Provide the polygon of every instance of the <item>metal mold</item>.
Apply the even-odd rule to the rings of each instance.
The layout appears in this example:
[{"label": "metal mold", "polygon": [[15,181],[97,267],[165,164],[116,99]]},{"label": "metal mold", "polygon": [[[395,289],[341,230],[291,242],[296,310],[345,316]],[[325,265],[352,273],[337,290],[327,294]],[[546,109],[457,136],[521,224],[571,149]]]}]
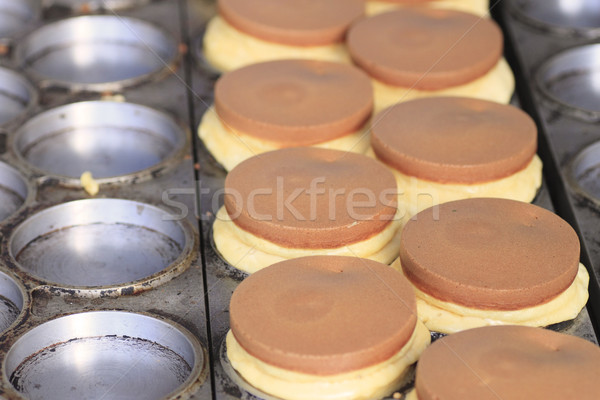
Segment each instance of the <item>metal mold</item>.
[{"label": "metal mold", "polygon": [[8,275],[0,271],[0,333],[6,331],[16,320],[23,309],[25,300],[25,293],[21,286],[12,278]]},{"label": "metal mold", "polygon": [[174,120],[164,113],[137,104],[102,101],[91,101],[70,104],[52,109],[36,116],[25,123],[16,133],[13,141],[15,151],[21,158],[44,174],[68,178],[76,181],[71,183],[79,185],[79,178],[83,172],[88,171],[101,183],[119,180],[139,178],[140,172],[161,169],[170,162],[180,159],[186,143],[186,131]]},{"label": "metal mold", "polygon": [[216,245],[214,236],[214,232],[211,225],[209,229],[209,234],[207,238],[205,236],[204,240],[209,241],[210,249],[213,251],[209,253],[207,251],[207,256],[217,264],[220,266],[220,270],[224,273],[224,276],[227,276],[237,282],[241,282],[250,275],[246,272],[242,270],[237,268],[228,261],[225,258],[219,251]]},{"label": "metal mold", "polygon": [[15,35],[23,30],[24,26],[36,19],[36,11],[31,2],[22,0],[0,0],[0,38],[4,39],[11,38]]},{"label": "metal mold", "polygon": [[[22,76],[16,72],[6,68],[0,67],[0,127],[4,126],[23,116],[37,101],[37,97],[36,92],[32,85]],[[0,27],[2,22],[0,19]]]},{"label": "metal mold", "polygon": [[0,221],[4,220],[16,212],[24,203],[28,196],[29,192],[28,186],[26,182],[19,172],[7,164],[0,162]]},{"label": "metal mold", "polygon": [[582,119],[595,121],[600,120],[600,44],[594,44],[571,48],[556,55],[547,60],[538,70],[535,75],[535,81],[540,91],[564,112]]},{"label": "metal mold", "polygon": [[600,208],[600,140],[583,149],[573,160],[569,166],[567,173],[568,180],[574,190],[580,195],[586,198]]},{"label": "metal mold", "polygon": [[596,0],[510,0],[510,6],[513,14],[524,22],[539,29],[555,33],[561,35],[571,36],[600,37],[600,3]]},{"label": "metal mold", "polygon": [[151,2],[153,0],[42,0],[45,8],[57,7],[63,9],[67,9],[79,13],[86,13],[106,11],[113,11],[145,5]]},{"label": "metal mold", "polygon": [[227,348],[225,339],[223,339],[219,348],[219,361],[223,370],[236,388],[241,389],[255,398],[267,400],[276,400],[279,399],[262,391],[254,387],[239,374],[233,367],[227,356]]},{"label": "metal mold", "polygon": [[187,268],[194,244],[194,236],[187,222],[173,220],[167,212],[154,206],[134,201],[115,199],[89,199],[69,202],[46,209],[33,215],[17,226],[9,239],[8,247],[11,258],[20,268],[38,279],[62,286],[77,287],[102,287],[126,284],[147,279],[151,280],[160,275]]},{"label": "metal mold", "polygon": [[19,338],[7,353],[4,364],[5,374],[16,390],[29,399],[64,399],[69,398],[92,399],[157,399],[176,396],[197,379],[204,368],[204,354],[198,342],[191,334],[174,324],[145,315],[118,311],[100,311],[68,315],[46,322],[32,329]]},{"label": "metal mold", "polygon": [[219,78],[222,73],[210,64],[204,55],[203,43],[205,30],[206,26],[203,26],[201,31],[192,44],[192,53],[194,60],[202,75],[210,81],[215,81]]},{"label": "metal mold", "polygon": [[106,91],[117,90],[143,82],[161,73],[167,74],[179,59],[178,42],[162,29],[143,20],[111,15],[95,15],[75,17],[58,21],[39,28],[23,39],[16,48],[16,57],[20,66],[30,73],[43,88],[61,87],[76,91]]}]

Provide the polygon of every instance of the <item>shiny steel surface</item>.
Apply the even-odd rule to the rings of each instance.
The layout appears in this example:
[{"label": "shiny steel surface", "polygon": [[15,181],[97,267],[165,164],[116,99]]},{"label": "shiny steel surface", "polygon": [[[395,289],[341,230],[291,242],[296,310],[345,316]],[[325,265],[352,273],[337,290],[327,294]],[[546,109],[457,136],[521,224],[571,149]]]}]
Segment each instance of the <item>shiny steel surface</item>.
[{"label": "shiny steel surface", "polygon": [[14,143],[15,151],[25,160],[43,173],[75,178],[79,178],[83,172],[90,171],[96,179],[109,178],[132,174],[158,165],[172,158],[182,151],[186,141],[184,129],[168,115],[144,106],[134,104],[103,101],[92,101],[76,103],[51,109],[31,119],[20,128],[15,135]]},{"label": "shiny steel surface", "polygon": [[180,262],[192,251],[193,242],[192,235],[181,222],[170,220],[168,213],[154,206],[134,201],[114,199],[90,199],[70,202],[46,209],[28,218],[15,229],[10,239],[9,249],[11,255],[21,268],[34,276],[50,282],[72,286],[83,287],[122,284],[146,278]]},{"label": "shiny steel surface", "polygon": [[26,182],[19,172],[7,164],[0,162],[0,221],[5,219],[16,211],[24,202],[28,194],[28,188]]},{"label": "shiny steel surface", "polygon": [[[529,113],[533,115],[540,129],[539,146],[544,163],[544,173],[551,185],[552,197],[558,213],[577,231],[581,241],[581,259],[590,273],[588,309],[595,324],[596,332],[600,332],[600,245],[598,238],[600,221],[598,208],[574,179],[574,175],[582,173],[592,165],[585,166],[575,173],[576,158],[582,150],[600,140],[599,109],[599,45],[589,45],[589,38],[581,36],[548,34],[545,30],[534,29],[509,9],[505,8],[502,17],[505,29],[507,50],[514,60],[513,67],[517,77],[522,82],[521,89]],[[573,7],[581,1],[572,1]],[[586,177],[579,175],[584,183]]]},{"label": "shiny steel surface", "polygon": [[17,284],[13,278],[2,272],[0,272],[0,334],[4,332],[16,319],[23,308],[24,302],[24,296],[21,287]]},{"label": "shiny steel surface", "polygon": [[578,193],[593,202],[596,206],[600,206],[600,140],[587,147],[578,154],[570,165],[568,178],[571,184]]},{"label": "shiny steel surface", "polygon": [[565,111],[577,117],[588,119],[600,119],[600,43],[572,48],[549,58],[539,69],[535,77],[537,86],[544,94],[558,105],[565,107]]},{"label": "shiny steel surface", "polygon": [[536,27],[563,35],[578,35],[590,37],[596,37],[600,36],[600,2],[596,0],[512,0],[510,1],[514,14],[526,22]]},{"label": "shiny steel surface", "polygon": [[114,89],[135,84],[148,78],[153,74],[163,71],[176,61],[178,54],[178,45],[174,38],[156,26],[138,19],[111,15],[95,15],[69,18],[43,26],[26,37],[17,45],[16,52],[20,65],[41,81],[43,86],[52,86],[67,87],[73,90],[91,90],[98,91]]},{"label": "shiny steel surface", "polygon": [[[17,197],[25,202],[0,225],[0,399],[13,400],[29,398],[80,399],[91,398],[120,399],[213,399],[208,358],[204,350],[209,348],[204,282],[195,209],[195,179],[189,102],[187,90],[187,66],[182,62],[188,35],[182,25],[187,0],[31,0],[35,16],[10,38],[0,37],[0,63],[26,77],[34,88],[34,102],[15,118],[0,124],[0,160],[22,174],[26,189]],[[81,188],[78,170],[70,178],[37,167],[16,151],[16,132],[24,125],[43,114],[49,117],[38,121],[26,135],[38,158],[91,171],[93,164],[100,191],[95,196]],[[112,311],[107,318],[68,318],[78,313],[116,310],[148,317],[122,318]],[[12,110],[5,91],[20,82],[11,78],[0,82],[0,115]],[[96,103],[99,99],[114,101],[86,109],[70,105],[80,102]],[[69,322],[46,326],[48,321],[67,316]],[[24,268],[24,264],[48,274],[46,279]],[[108,14],[62,19],[69,16],[96,12]],[[118,7],[117,17],[108,9],[93,8],[101,6]],[[35,344],[34,337],[56,341]],[[0,208],[7,203],[0,189]],[[30,0],[11,0],[18,4],[30,4]],[[71,205],[93,201],[89,207]],[[0,186],[4,174],[0,163]],[[165,329],[163,321],[176,329]],[[21,246],[17,255],[10,250]],[[147,321],[155,317],[160,323]]]},{"label": "shiny steel surface", "polygon": [[159,399],[169,395],[173,396],[198,375],[204,363],[203,354],[196,339],[186,331],[167,322],[141,314],[113,311],[103,311],[74,314],[49,321],[24,334],[9,350],[5,360],[5,375],[17,390],[30,399]]},{"label": "shiny steel surface", "polygon": [[9,37],[22,30],[25,25],[34,19],[35,15],[35,11],[29,1],[25,0],[0,0],[0,38],[4,38]]},{"label": "shiny steel surface", "polygon": [[[0,126],[4,125],[14,120],[23,114],[28,108],[32,106],[36,99],[35,90],[32,86],[23,76],[16,72],[7,68],[0,67]],[[2,17],[0,14],[0,28],[2,25]]]},{"label": "shiny steel surface", "polygon": [[69,8],[77,12],[93,12],[103,10],[120,10],[125,8],[141,6],[146,4],[153,0],[42,0],[43,6],[46,7],[54,7],[56,6]]}]

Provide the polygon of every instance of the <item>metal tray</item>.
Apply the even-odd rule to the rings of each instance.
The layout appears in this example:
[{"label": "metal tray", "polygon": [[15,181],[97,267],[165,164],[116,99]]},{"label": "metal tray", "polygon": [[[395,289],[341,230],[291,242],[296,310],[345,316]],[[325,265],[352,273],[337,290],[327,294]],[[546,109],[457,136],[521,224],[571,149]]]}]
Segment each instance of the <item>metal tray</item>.
[{"label": "metal tray", "polygon": [[169,68],[177,62],[179,54],[176,40],[159,27],[142,20],[116,15],[95,15],[69,18],[45,25],[30,33],[17,44],[15,51],[18,65],[30,74],[40,86],[64,88],[74,91],[84,90],[101,92],[135,85],[154,76],[167,73]]},{"label": "metal tray", "polygon": [[[181,398],[253,399],[257,393],[228,369],[221,345],[229,326],[228,310],[230,295],[245,275],[223,262],[211,244],[212,219],[222,200],[213,195],[223,187],[225,173],[203,147],[195,134],[200,117],[212,102],[212,86],[217,75],[191,54],[196,49],[204,24],[215,11],[213,0],[120,0],[110,1],[44,0],[24,30],[11,37],[9,51],[2,63],[32,77],[31,103],[23,107],[14,120],[2,127],[7,142],[0,141],[0,197],[6,187],[13,201],[0,222],[0,361],[0,396],[11,400],[24,398],[18,389],[27,388],[32,398],[41,393],[65,396],[60,375],[53,375],[66,358],[78,360],[84,370],[102,368],[79,354],[110,354],[126,379],[107,374],[93,381],[91,394],[135,391]],[[156,28],[154,37],[141,33],[139,38],[169,50],[143,55],[152,67],[133,77],[128,64],[108,79],[72,83],[57,76],[40,74],[27,59],[26,44],[46,28],[52,33],[69,22],[110,18],[112,22],[137,21],[132,25]],[[570,114],[563,115],[548,95],[535,92],[536,106],[544,102],[543,110],[586,138],[573,147],[566,136],[555,145],[568,150],[564,158],[548,150],[551,135],[541,136],[540,153],[551,172],[534,203],[561,213],[566,209],[582,235],[584,261],[600,269],[600,245],[591,246],[588,238],[598,232],[594,187],[587,185],[597,166],[594,145],[600,138],[593,125]],[[536,69],[554,52],[587,43],[595,33],[569,33],[565,43],[560,29],[552,28],[552,39],[537,40],[549,34],[510,11],[508,19],[523,29],[521,46],[539,47],[530,53]],[[136,256],[124,263],[117,253],[103,251],[105,244],[111,249],[120,238],[133,238],[138,250],[152,258],[152,263],[139,264]],[[551,328],[597,341],[586,309],[576,320]],[[107,282],[105,274],[83,273],[76,263],[93,253],[117,272]],[[95,197],[83,191],[78,178],[83,169],[93,170],[101,188]],[[99,148],[117,140],[126,160],[105,161]],[[532,109],[529,94],[533,89],[533,78],[529,74],[519,85],[524,108]],[[36,241],[43,244],[26,267],[23,250]],[[167,374],[144,362],[149,357],[172,367]],[[73,272],[58,276],[54,267],[41,272],[55,261]],[[64,134],[62,142],[30,151],[41,143],[51,143]],[[82,149],[83,143],[93,143],[91,159]],[[98,230],[104,234],[101,241],[86,240]],[[89,131],[91,119],[107,129]],[[121,264],[135,267],[126,273],[113,268]],[[33,45],[47,46],[52,38],[46,36]],[[131,360],[141,360],[139,371],[131,368]],[[101,16],[72,17],[90,12]],[[76,117],[86,113],[86,124]],[[83,162],[75,163],[64,161],[71,157]],[[566,178],[567,171],[580,188]],[[551,171],[560,164],[561,175]],[[118,140],[112,128],[123,133]],[[595,292],[590,304],[598,304]],[[135,236],[120,230],[135,230]],[[146,382],[140,375],[154,378]],[[41,163],[50,156],[52,163]]]},{"label": "metal tray", "polygon": [[[49,18],[51,6],[44,1],[40,14],[12,43],[15,51],[2,64],[31,77],[33,103],[3,128],[0,144],[0,197],[12,196],[14,202],[4,213],[0,226],[0,397],[8,399],[119,396],[153,398],[212,398],[207,322],[195,195],[196,182],[184,59],[186,34],[181,23],[185,0],[127,2],[128,8],[106,15],[77,17],[55,21]],[[60,45],[64,28],[72,40],[72,29],[104,34],[117,32],[120,38],[135,36],[150,63],[160,68],[129,79],[130,75],[100,82],[62,82],[59,76],[43,76],[23,63],[26,46],[47,46],[55,38]],[[98,49],[88,41],[85,49],[68,53],[74,57],[60,57],[61,69],[83,71],[72,63]],[[100,191],[94,196],[84,190],[78,177],[83,169],[94,172]],[[118,59],[111,66],[108,76],[132,71]],[[157,47],[166,45],[167,51],[149,45],[155,38]],[[60,18],[78,13],[73,10]],[[114,29],[106,24],[109,16]]]},{"label": "metal tray", "polygon": [[[241,399],[272,398],[253,388],[236,373],[224,357],[225,351],[222,344],[229,327],[228,307],[231,295],[237,286],[247,275],[233,267],[223,260],[217,252],[212,239],[212,224],[216,212],[222,203],[216,195],[222,190],[226,173],[214,159],[199,140],[195,137],[200,183],[200,208],[202,247],[206,271],[206,279],[210,319],[211,345],[211,361],[214,377],[214,393],[216,399]],[[200,45],[205,22],[215,12],[211,1],[190,1],[188,23],[194,58],[192,73],[191,96],[194,103],[194,113],[191,128],[196,128],[203,114],[213,102],[211,89],[218,75],[208,67],[202,57]],[[575,319],[548,328],[558,331],[579,336],[596,343],[597,339],[587,308]],[[545,181],[533,204],[554,210],[547,184]],[[410,381],[407,386],[399,389],[399,393],[405,394],[413,385]],[[432,339],[438,338],[440,334],[432,333]],[[518,103],[518,97],[514,97],[514,103]]]},{"label": "metal tray", "polygon": [[598,53],[598,26],[588,22],[600,20],[599,3],[592,0],[573,2],[550,0],[544,1],[544,6],[553,12],[565,29],[550,31],[525,17],[531,10],[527,5],[541,2],[532,0],[508,0],[498,14],[505,29],[507,46],[517,78],[524,107],[536,120],[540,129],[540,151],[544,159],[550,192],[559,215],[566,219],[579,233],[582,245],[582,261],[587,265],[591,275],[589,308],[595,321],[600,321],[600,240],[598,236],[600,224],[600,210],[595,189],[595,170],[600,161],[595,143],[600,139],[599,110],[597,102],[600,96],[598,60],[594,58]]}]

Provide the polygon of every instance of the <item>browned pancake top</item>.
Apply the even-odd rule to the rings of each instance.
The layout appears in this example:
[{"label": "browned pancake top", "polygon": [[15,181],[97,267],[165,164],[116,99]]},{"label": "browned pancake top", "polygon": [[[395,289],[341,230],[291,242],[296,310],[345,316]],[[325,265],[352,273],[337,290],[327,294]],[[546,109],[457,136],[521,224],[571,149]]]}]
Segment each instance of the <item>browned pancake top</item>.
[{"label": "browned pancake top", "polygon": [[264,40],[289,45],[306,46],[326,45],[344,41],[346,31],[352,22],[364,15],[364,0],[358,0],[218,0],[218,6],[219,14],[230,24],[237,29],[247,34]]},{"label": "browned pancake top", "polygon": [[392,220],[396,212],[397,200],[395,179],[390,171],[381,163],[362,155],[327,149],[303,147],[278,150],[258,155],[239,164],[228,175],[225,182],[225,206],[228,213],[238,227],[257,236],[282,246],[293,248],[335,248],[365,240],[382,231]]},{"label": "browned pancake top", "polygon": [[373,105],[373,95],[371,82],[368,76],[355,67],[332,62],[305,60],[284,60],[255,64],[225,74],[217,82],[215,88],[215,110],[225,126],[254,137],[272,142],[281,147],[311,145],[331,140],[360,130],[371,116]]},{"label": "browned pancake top", "polygon": [[440,300],[478,309],[514,310],[535,306],[551,300],[566,290],[573,282],[577,274],[579,263],[579,240],[573,229],[561,218],[549,211],[537,206],[512,200],[484,198],[455,201],[443,204],[438,207],[425,210],[407,223],[402,233],[400,253],[402,267],[409,280],[422,291]]},{"label": "browned pancake top", "polygon": [[383,13],[360,21],[353,25],[348,34],[347,44],[353,60],[373,77],[387,84],[423,90],[438,90],[468,83],[484,75],[494,67],[502,56],[503,42],[501,30],[493,21],[460,11],[422,8],[423,7],[407,7],[399,10]]},{"label": "browned pancake top", "polygon": [[253,356],[269,364],[289,370],[317,375],[331,375],[360,369],[385,361],[402,349],[413,333],[416,322],[416,305],[414,292],[404,276],[386,265],[373,261],[352,257],[316,256],[294,259],[278,263],[257,272],[244,280],[236,289],[231,299],[230,308],[231,331],[242,347]]},{"label": "browned pancake top", "polygon": [[417,366],[416,389],[419,400],[488,400],[529,399],[562,400],[566,399],[595,400],[600,392],[600,349],[595,345],[580,338],[540,328],[509,326],[494,326],[468,330],[445,337],[437,341],[422,354]]},{"label": "browned pancake top", "polygon": [[529,116],[515,107],[482,100],[456,97],[440,97],[415,100],[395,105],[376,115],[373,123],[371,140],[374,151],[380,160],[407,175],[442,183],[460,183],[471,184],[491,181],[509,176],[525,168],[531,161],[537,149],[537,127]]}]

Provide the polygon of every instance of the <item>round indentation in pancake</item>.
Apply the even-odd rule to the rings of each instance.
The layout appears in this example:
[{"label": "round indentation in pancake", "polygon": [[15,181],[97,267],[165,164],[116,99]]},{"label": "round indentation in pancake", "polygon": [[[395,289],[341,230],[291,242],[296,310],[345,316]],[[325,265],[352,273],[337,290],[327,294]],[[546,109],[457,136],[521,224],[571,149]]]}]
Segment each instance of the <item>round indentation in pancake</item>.
[{"label": "round indentation in pancake", "polygon": [[347,45],[354,62],[366,71],[371,76],[387,84],[424,90],[436,90],[468,83],[486,74],[496,65],[502,56],[503,42],[501,30],[493,21],[460,11],[422,8],[406,8],[384,13],[360,21],[352,26],[348,33]]},{"label": "round indentation in pancake", "polygon": [[224,125],[249,135],[276,143],[284,147],[307,145],[325,142],[354,132],[362,128],[371,115],[373,104],[373,93],[371,83],[367,75],[355,67],[331,62],[307,60],[283,60],[256,64],[233,71],[222,76],[217,82],[215,88],[215,108]]},{"label": "round indentation in pancake", "polygon": [[248,353],[269,364],[293,371],[319,375],[331,375],[364,368],[384,361],[399,351],[407,342],[413,333],[416,322],[416,302],[411,286],[405,278],[387,265],[353,257],[316,256],[295,259],[278,263],[257,272],[244,280],[235,290],[230,303],[231,329],[236,339]]},{"label": "round indentation in pancake", "polygon": [[225,181],[225,207],[230,217],[238,227],[257,236],[285,247],[294,248],[335,248],[365,240],[382,231],[393,219],[396,213],[397,194],[395,177],[384,165],[366,156],[334,150],[304,147],[286,149],[265,153],[242,162],[229,173]]},{"label": "round indentation in pancake", "polygon": [[442,398],[450,400],[491,400],[520,398],[558,400],[569,398],[588,400],[596,399],[600,390],[600,384],[597,378],[600,374],[600,349],[595,345],[580,338],[539,328],[512,326],[493,326],[468,330],[450,335],[438,340],[423,353],[418,363],[415,386],[419,400],[432,400]]},{"label": "round indentation in pancake", "polygon": [[371,140],[373,149],[378,158],[404,174],[436,182],[472,184],[496,180],[513,174],[525,168],[531,161],[537,149],[537,129],[533,120],[526,114],[515,107],[482,100],[456,97],[441,97],[414,100],[398,104],[383,111],[374,117]]},{"label": "round indentation in pancake", "polygon": [[364,1],[360,0],[289,0],[285,1],[275,0],[257,0],[250,2],[243,0],[218,0],[218,6],[219,14],[230,24],[241,31],[264,40],[288,45],[309,46],[326,45],[343,41],[347,30],[351,23],[363,15],[365,11]]},{"label": "round indentation in pancake", "polygon": [[406,224],[401,239],[400,258],[404,273],[417,288],[440,300],[478,309],[515,310],[539,305],[557,296],[569,287],[577,274],[579,263],[579,240],[573,229],[560,217],[538,206],[511,200],[487,198],[477,198],[451,202],[423,211]]}]

